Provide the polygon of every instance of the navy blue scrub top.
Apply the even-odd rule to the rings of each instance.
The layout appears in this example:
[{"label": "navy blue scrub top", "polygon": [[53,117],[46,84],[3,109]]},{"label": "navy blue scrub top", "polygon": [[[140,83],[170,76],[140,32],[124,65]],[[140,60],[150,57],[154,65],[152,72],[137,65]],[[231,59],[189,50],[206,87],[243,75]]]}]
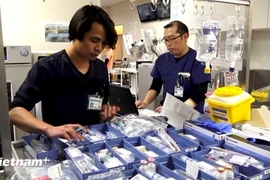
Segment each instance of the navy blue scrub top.
[{"label": "navy blue scrub top", "polygon": [[89,95],[94,95],[97,93],[104,98],[103,103],[106,103],[109,94],[108,79],[108,74],[106,66],[102,61],[97,59],[92,61],[89,61],[90,65],[89,71],[85,74],[79,72],[68,56],[65,50],[59,52],[48,57],[43,58],[36,62],[31,70],[30,70],[26,79],[16,94],[18,96],[23,97],[32,109],[37,102],[42,101],[42,111],[43,121],[55,126],[71,123],[78,123],[82,125],[91,125],[100,123],[99,115],[100,111],[96,110],[87,110]]},{"label": "navy blue scrub top", "polygon": [[[158,57],[152,70],[151,75],[154,78],[161,78],[163,83],[163,100],[165,100],[167,93],[174,95],[174,89],[177,84],[178,76],[178,72],[187,72],[191,75],[189,79],[185,79],[182,83],[179,81],[180,85],[184,87],[183,98],[177,97],[179,99],[183,102],[190,98],[193,92],[193,85],[194,85],[206,82],[210,82],[211,78],[210,74],[204,74],[205,65],[201,62],[196,59],[196,51],[189,47],[189,51],[177,62],[176,59],[173,55],[169,53],[165,53]],[[196,105],[195,109],[201,113],[203,113],[204,101]]]}]

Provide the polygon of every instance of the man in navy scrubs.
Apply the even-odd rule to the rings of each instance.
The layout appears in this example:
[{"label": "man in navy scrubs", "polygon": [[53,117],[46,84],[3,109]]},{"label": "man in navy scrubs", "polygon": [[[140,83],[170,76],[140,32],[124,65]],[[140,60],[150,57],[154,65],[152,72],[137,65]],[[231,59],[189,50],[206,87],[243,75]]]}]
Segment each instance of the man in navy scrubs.
[{"label": "man in navy scrubs", "polygon": [[155,63],[154,67],[151,73],[153,80],[150,88],[144,100],[142,101],[137,101],[136,104],[138,108],[145,108],[157,97],[160,92],[163,84],[163,99],[159,106],[156,109],[157,112],[161,112],[163,103],[165,99],[167,92],[173,95],[188,105],[194,108],[201,113],[203,113],[205,94],[207,90],[208,83],[210,82],[211,76],[210,74],[205,74],[204,71],[205,66],[200,62],[196,60],[196,51],[189,47],[188,48],[187,41],[189,36],[189,32],[187,26],[183,23],[179,21],[174,21],[164,26],[164,36],[163,40],[165,43],[169,52],[163,54],[159,56]]},{"label": "man in navy scrubs", "polygon": [[[114,117],[119,107],[112,107],[107,104],[107,100],[109,95],[108,80],[108,74],[106,65],[96,57],[101,53],[105,46],[113,47],[117,41],[117,34],[114,28],[114,23],[105,11],[98,6],[86,5],[78,10],[71,19],[69,26],[69,38],[72,42],[67,48],[49,56],[41,59],[34,64],[27,77],[17,92],[11,105],[9,114],[11,122],[21,129],[27,132],[44,134],[50,137],[61,137],[70,140],[74,138],[77,140],[83,140],[82,136],[76,132],[76,128],[81,128],[85,130],[82,126],[96,124],[100,123],[100,120],[109,120]],[[42,101],[42,109],[43,121],[37,119],[29,112],[38,101]]]}]

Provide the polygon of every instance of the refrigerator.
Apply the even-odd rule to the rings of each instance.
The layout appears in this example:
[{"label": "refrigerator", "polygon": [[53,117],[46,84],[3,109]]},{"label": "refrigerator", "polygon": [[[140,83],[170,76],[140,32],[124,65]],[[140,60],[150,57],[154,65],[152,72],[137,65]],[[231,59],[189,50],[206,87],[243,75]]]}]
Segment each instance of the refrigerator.
[{"label": "refrigerator", "polygon": [[[138,87],[139,91],[138,95],[138,99],[143,100],[145,97],[149,89],[153,79],[150,74],[151,74],[152,69],[154,66],[154,64],[153,63],[143,62],[138,63],[137,61],[138,79]],[[162,87],[161,91],[155,100],[150,104],[149,104],[147,108],[151,110],[155,110],[156,108],[159,104],[162,99],[163,88]]]},{"label": "refrigerator", "polygon": [[[29,46],[5,46],[4,49],[4,57],[6,74],[7,84],[7,88],[9,103],[12,101],[15,94],[25,79],[28,73],[32,66],[32,62],[31,47]],[[24,136],[29,134],[12,125],[11,126],[11,136],[13,141],[16,140],[20,140],[22,136]],[[34,110],[30,112],[34,114]]]}]

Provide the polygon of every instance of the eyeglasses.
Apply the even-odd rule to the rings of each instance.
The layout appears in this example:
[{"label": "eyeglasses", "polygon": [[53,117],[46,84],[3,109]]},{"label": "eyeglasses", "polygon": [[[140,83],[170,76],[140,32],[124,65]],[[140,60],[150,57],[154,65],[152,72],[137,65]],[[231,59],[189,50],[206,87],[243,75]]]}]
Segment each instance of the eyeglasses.
[{"label": "eyeglasses", "polygon": [[183,35],[180,35],[176,37],[171,37],[165,38],[165,37],[160,41],[165,42],[170,42],[170,43],[174,41],[178,38],[182,36]]}]

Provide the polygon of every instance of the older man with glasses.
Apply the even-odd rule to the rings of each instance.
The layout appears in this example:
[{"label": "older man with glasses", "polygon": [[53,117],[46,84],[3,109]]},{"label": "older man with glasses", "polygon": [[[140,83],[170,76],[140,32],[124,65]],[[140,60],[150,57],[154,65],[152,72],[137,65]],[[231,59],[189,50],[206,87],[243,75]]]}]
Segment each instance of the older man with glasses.
[{"label": "older man with glasses", "polygon": [[153,79],[152,83],[146,96],[143,101],[137,101],[135,105],[139,108],[146,108],[157,97],[160,92],[163,84],[163,99],[160,103],[160,105],[156,108],[155,112],[161,112],[163,103],[165,99],[167,93],[174,95],[176,97],[188,105],[194,108],[201,113],[203,113],[205,95],[207,91],[208,84],[211,79],[211,74],[204,74],[205,65],[200,62],[196,59],[196,51],[191,48],[187,45],[187,41],[189,37],[189,33],[188,28],[185,24],[179,21],[172,21],[164,27],[164,37],[162,40],[166,45],[168,52],[160,55],[156,61],[152,71],[151,75]]}]

